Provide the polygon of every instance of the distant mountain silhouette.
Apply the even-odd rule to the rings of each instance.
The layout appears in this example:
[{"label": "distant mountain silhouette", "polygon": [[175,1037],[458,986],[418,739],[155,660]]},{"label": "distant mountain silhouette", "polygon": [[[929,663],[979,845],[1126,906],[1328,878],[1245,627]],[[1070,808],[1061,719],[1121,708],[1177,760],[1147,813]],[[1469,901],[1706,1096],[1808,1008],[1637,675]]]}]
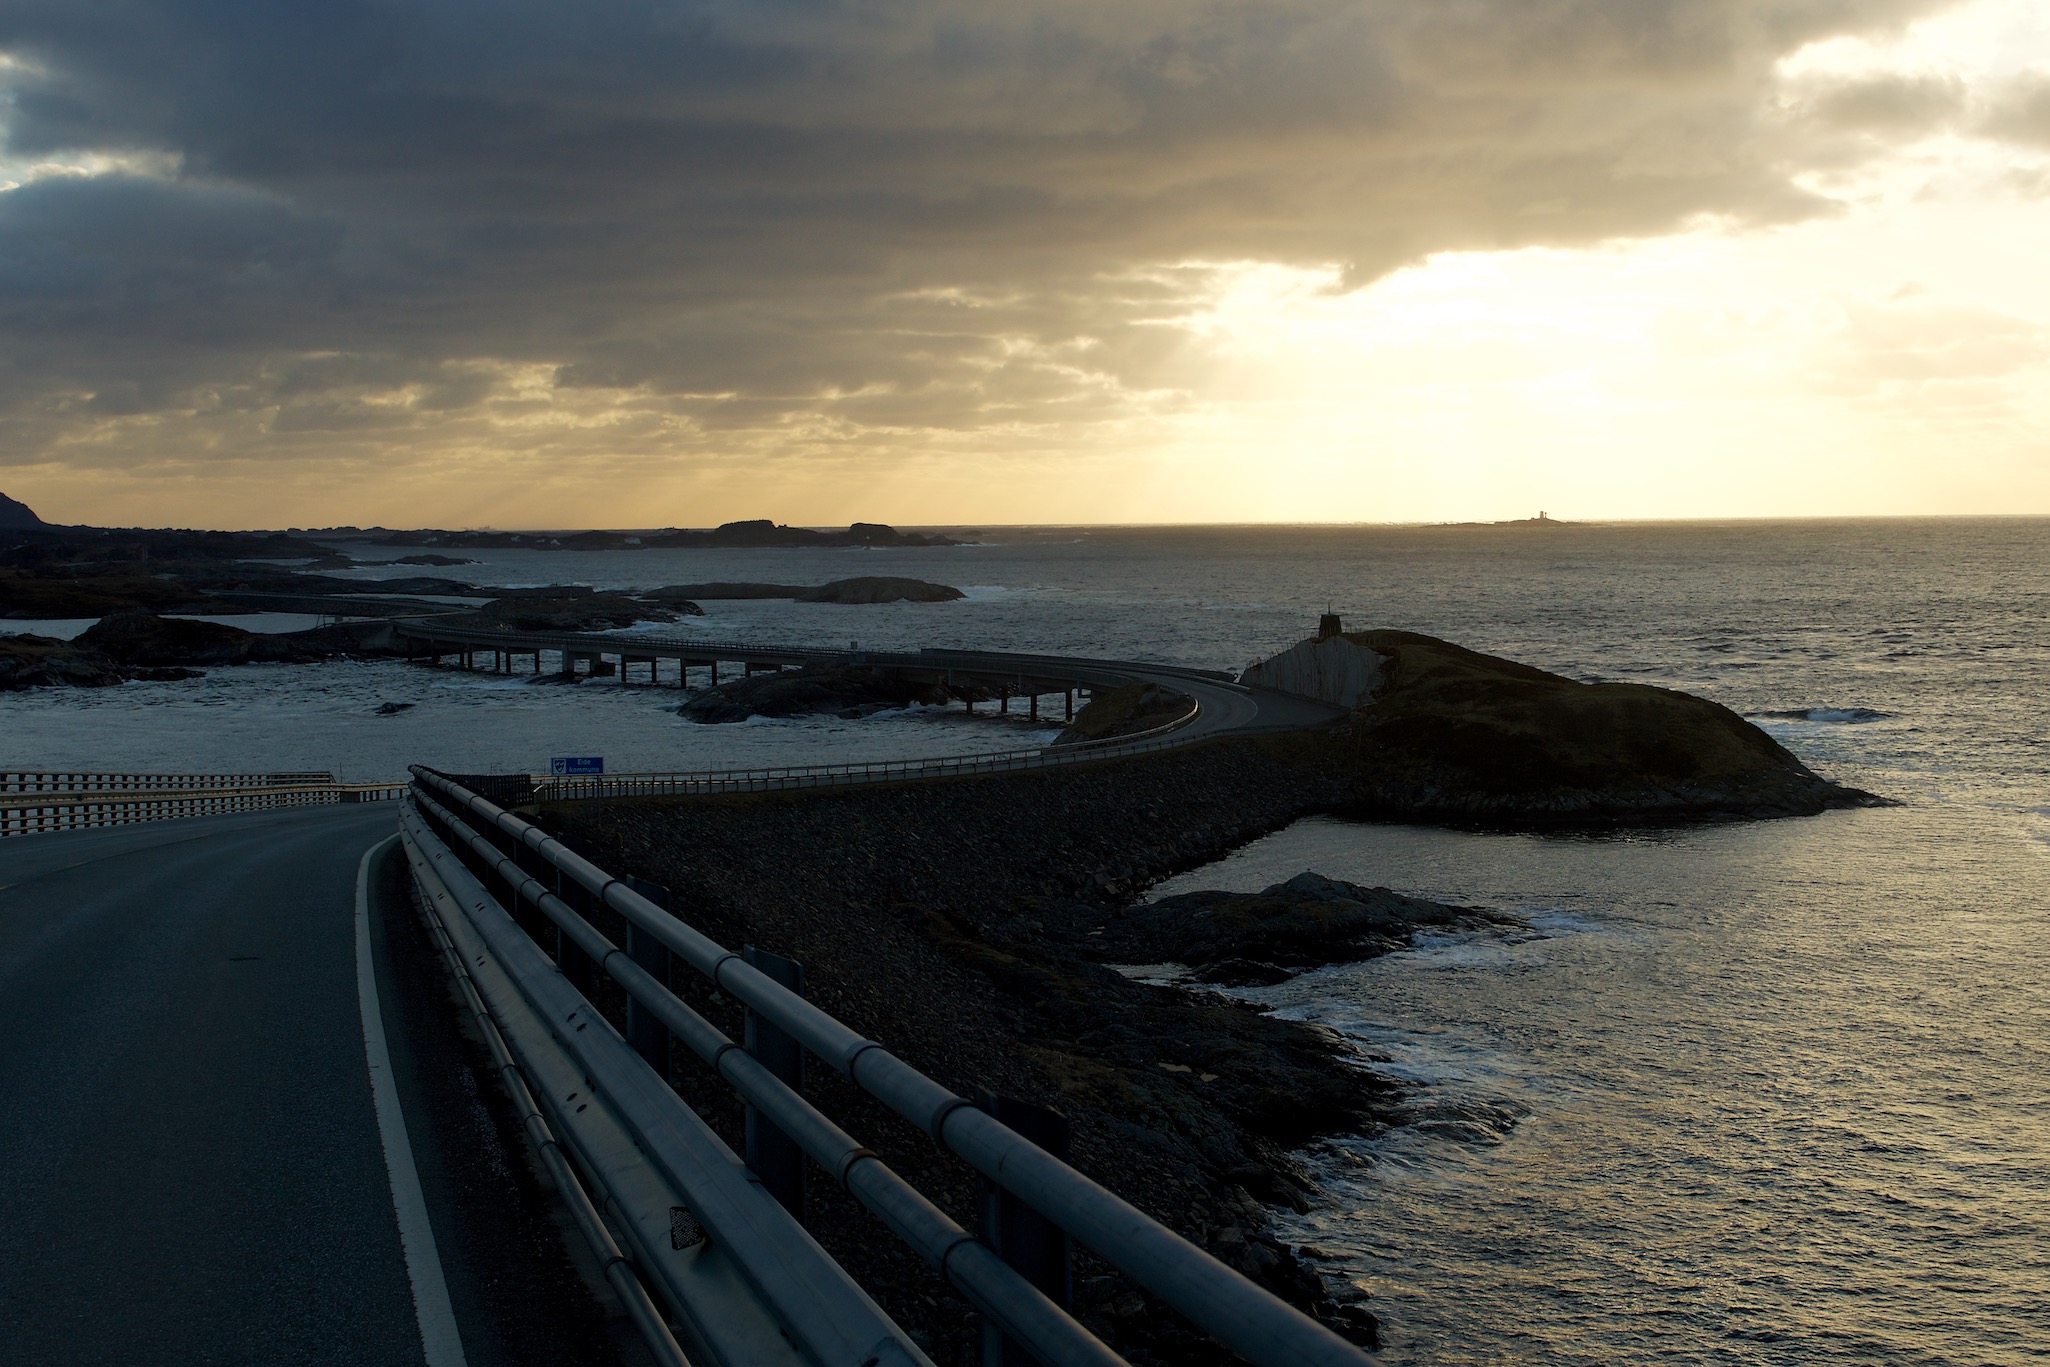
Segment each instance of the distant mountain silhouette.
[{"label": "distant mountain silhouette", "polygon": [[39,529],[49,526],[26,505],[0,493],[0,530],[14,531]]}]

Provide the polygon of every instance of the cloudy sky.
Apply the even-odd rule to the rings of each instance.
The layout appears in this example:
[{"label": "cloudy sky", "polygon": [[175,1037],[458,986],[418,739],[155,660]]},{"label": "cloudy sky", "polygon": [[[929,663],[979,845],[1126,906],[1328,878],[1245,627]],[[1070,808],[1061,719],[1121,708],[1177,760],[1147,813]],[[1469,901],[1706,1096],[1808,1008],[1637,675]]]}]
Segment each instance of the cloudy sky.
[{"label": "cloudy sky", "polygon": [[0,487],[54,520],[193,525],[666,526],[762,515],[799,523],[1352,520],[2050,512],[2050,8],[2035,0],[951,0],[337,0],[313,6],[197,0],[0,0]]}]

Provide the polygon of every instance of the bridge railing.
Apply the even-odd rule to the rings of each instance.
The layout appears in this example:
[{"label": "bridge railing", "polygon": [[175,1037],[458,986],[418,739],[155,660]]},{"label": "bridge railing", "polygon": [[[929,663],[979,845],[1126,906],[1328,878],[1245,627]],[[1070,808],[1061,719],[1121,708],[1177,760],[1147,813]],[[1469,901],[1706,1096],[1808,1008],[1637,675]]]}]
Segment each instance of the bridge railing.
[{"label": "bridge railing", "polygon": [[395,621],[392,626],[399,636],[428,643],[443,642],[526,653],[536,650],[583,655],[599,653],[612,654],[646,648],[668,655],[687,655],[699,659],[739,660],[750,656],[771,656],[837,662],[860,652],[756,642],[644,635],[626,632],[532,632],[453,624],[433,616]]},{"label": "bridge railing", "polygon": [[[1111,1367],[1125,1362],[1001,1258],[666,987],[668,963],[676,959],[973,1168],[1258,1367],[1363,1367],[1371,1361],[1358,1349],[814,1005],[543,831],[440,774],[416,766],[414,792],[401,820],[416,876],[469,973],[531,1055],[519,1061],[530,1074],[556,1073],[562,1085],[532,1089],[609,1202],[652,1165],[804,1356],[819,1367],[925,1360],[757,1181],[730,1186],[737,1160],[639,1052],[608,1023],[508,913],[523,906],[553,924],[560,956],[582,955],[711,1069],[1000,1329],[1045,1365]],[[672,1289],[677,1315],[709,1339],[717,1329],[693,1318],[690,1291],[651,1238],[638,1245],[644,1274]],[[609,942],[584,914],[599,907],[616,912],[630,927],[626,949]],[[610,1116],[634,1141],[606,1157],[589,1127]],[[872,1348],[847,1349],[879,1324],[886,1338]],[[707,1355],[727,1361],[731,1352],[711,1343]]]},{"label": "bridge railing", "polygon": [[1187,677],[1208,682],[1231,682],[1234,676],[1226,672],[1165,663],[948,648],[895,651],[803,646],[768,642],[651,635],[631,632],[550,633],[458,625],[441,616],[422,616],[393,622],[397,635],[429,643],[438,641],[528,654],[536,649],[580,655],[652,652],[668,657],[687,656],[695,660],[742,660],[752,657],[960,672],[993,677],[1019,674],[1040,678],[1074,677],[1079,684],[1116,681],[1135,673]]},{"label": "bridge railing", "polygon": [[[153,790],[20,791],[0,793],[0,837],[39,834],[170,819],[270,810],[280,808],[396,799],[404,794],[405,784],[342,784],[323,773],[316,776],[324,782],[233,786],[193,783],[182,787]],[[145,778],[214,778],[223,776],[193,775],[181,776],[151,775]]]},{"label": "bridge railing", "polygon": [[198,774],[44,771],[0,771],[0,795],[21,793],[148,792],[168,792],[195,789],[250,788],[335,783],[335,775],[328,771],[296,771]]},{"label": "bridge railing", "polygon": [[1165,723],[1130,736],[1064,745],[916,759],[702,771],[644,772],[606,776],[531,776],[536,799],[565,800],[626,796],[705,795],[884,783],[1060,767],[1174,748],[1188,743],[1180,734],[1200,718],[1200,704],[1192,698],[1186,711]]}]

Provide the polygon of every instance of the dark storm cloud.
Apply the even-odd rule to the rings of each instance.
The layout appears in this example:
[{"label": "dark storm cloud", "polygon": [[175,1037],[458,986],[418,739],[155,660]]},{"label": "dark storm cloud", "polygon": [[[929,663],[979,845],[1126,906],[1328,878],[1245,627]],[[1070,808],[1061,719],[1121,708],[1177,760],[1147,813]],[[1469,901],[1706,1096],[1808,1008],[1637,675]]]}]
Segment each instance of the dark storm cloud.
[{"label": "dark storm cloud", "polygon": [[[221,423],[236,443],[311,431],[432,435],[448,414],[508,400],[509,372],[540,367],[567,403],[630,390],[703,431],[828,410],[856,427],[966,426],[1048,408],[1108,413],[1117,387],[1155,384],[1164,355],[1153,322],[1178,307],[1173,287],[1130,274],[1165,262],[1246,258],[1342,267],[1356,284],[1434,250],[1583,242],[1664,231],[1704,213],[1763,223],[1815,213],[1764,98],[1774,60],[1808,39],[1885,24],[1934,6],[1914,0],[1341,0],[950,3],[335,3],[3,2],[8,154],[17,163],[98,155],[175,173],[46,176],[0,196],[0,401],[10,459],[35,459],[70,424],[156,411]],[[1840,93],[1824,118],[1870,132],[1943,113],[1947,91],[1904,88]]]}]

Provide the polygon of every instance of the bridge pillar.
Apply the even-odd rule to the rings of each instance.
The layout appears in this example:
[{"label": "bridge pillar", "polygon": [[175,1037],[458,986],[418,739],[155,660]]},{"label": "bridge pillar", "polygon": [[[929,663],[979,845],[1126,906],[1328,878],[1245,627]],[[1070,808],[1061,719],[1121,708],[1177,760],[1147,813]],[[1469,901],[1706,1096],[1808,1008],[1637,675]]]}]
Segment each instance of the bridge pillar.
[{"label": "bridge pillar", "polygon": [[[806,1217],[805,1184],[807,1175],[804,1154],[795,1142],[749,1105],[745,1117],[745,1161],[771,1195],[802,1224]],[[787,1086],[802,1093],[804,1073],[804,1051],[797,1041],[749,1008],[745,1016],[744,1047],[764,1067]],[[800,996],[804,991],[804,972],[800,963],[747,945],[743,951],[744,962]]]},{"label": "bridge pillar", "polygon": [[[629,996],[627,1040],[666,1082],[669,1077],[669,1032],[655,1015]],[[628,957],[665,987],[670,984],[671,950],[629,922],[626,945]],[[631,889],[666,911],[672,907],[671,894],[665,886],[630,875],[626,881]]]},{"label": "bridge pillar", "polygon": [[[1008,1265],[1065,1311],[1072,1303],[1071,1243],[1062,1229],[1019,1198],[986,1179],[980,1179],[980,1238]],[[1013,1098],[985,1093],[980,1106],[991,1117],[1063,1162],[1068,1156],[1073,1126],[1062,1113]],[[1038,1359],[988,1320],[984,1321],[982,1367],[1037,1367]]]},{"label": "bridge pillar", "polygon": [[1034,721],[1039,720],[1039,695],[1037,690],[1030,695],[1029,712],[1030,718]]},{"label": "bridge pillar", "polygon": [[1065,716],[1067,721],[1072,721],[1074,717],[1075,690],[1071,687],[1064,690],[1065,704]]}]

